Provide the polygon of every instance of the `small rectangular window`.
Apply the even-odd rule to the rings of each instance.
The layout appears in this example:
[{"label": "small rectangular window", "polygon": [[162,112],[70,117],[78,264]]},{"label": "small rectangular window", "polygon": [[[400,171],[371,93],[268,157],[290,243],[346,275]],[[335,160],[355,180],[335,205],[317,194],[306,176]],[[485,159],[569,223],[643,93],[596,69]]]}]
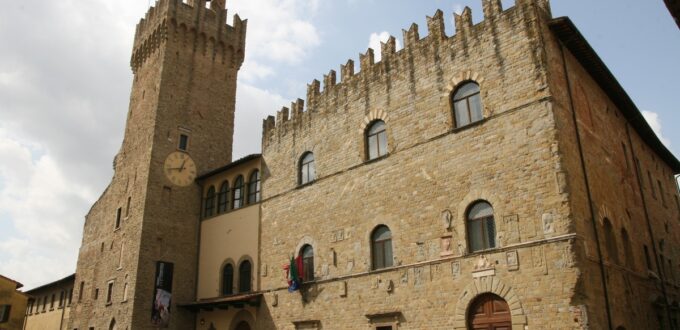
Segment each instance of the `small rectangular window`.
[{"label": "small rectangular window", "polygon": [[84,285],[84,283],[85,282],[81,281],[79,286],[78,301],[79,302],[81,302],[83,297]]},{"label": "small rectangular window", "polygon": [[107,298],[107,303],[111,303],[112,301],[112,295],[114,282],[110,282],[108,283]]},{"label": "small rectangular window", "polygon": [[4,323],[9,321],[11,309],[11,305],[0,305],[0,323]]},{"label": "small rectangular window", "polygon": [[120,228],[121,220],[121,216],[122,212],[121,208],[118,208],[116,212],[116,216],[115,229],[116,229]]},{"label": "small rectangular window", "polygon": [[128,217],[129,216],[131,201],[131,197],[128,197],[126,207],[125,217]]},{"label": "small rectangular window", "polygon": [[64,303],[65,293],[63,290],[60,292],[59,305],[60,308],[64,306]]},{"label": "small rectangular window", "polygon": [[43,299],[42,311],[45,312],[47,308],[47,303],[48,297],[46,296],[44,296]]},{"label": "small rectangular window", "polygon": [[180,134],[178,149],[179,147],[179,150],[186,151],[188,147],[188,142],[189,138],[188,136],[184,134]]},{"label": "small rectangular window", "polygon": [[51,295],[50,310],[54,309],[55,300],[56,296],[56,294],[53,294]]},{"label": "small rectangular window", "polygon": [[70,306],[72,302],[73,289],[71,289],[73,288],[69,289],[68,294],[68,300],[67,305]]},{"label": "small rectangular window", "polygon": [[97,287],[94,292],[94,300],[97,300],[98,298],[99,290]]}]

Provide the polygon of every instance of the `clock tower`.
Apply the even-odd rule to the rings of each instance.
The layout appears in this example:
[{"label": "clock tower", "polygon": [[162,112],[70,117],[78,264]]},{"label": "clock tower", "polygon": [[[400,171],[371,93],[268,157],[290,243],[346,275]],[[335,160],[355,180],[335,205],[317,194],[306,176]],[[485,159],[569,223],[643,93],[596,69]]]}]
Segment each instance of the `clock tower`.
[{"label": "clock tower", "polygon": [[178,303],[190,302],[195,299],[197,262],[198,227],[200,219],[200,188],[193,179],[198,175],[231,162],[237,73],[244,59],[246,22],[235,16],[231,26],[226,24],[227,13],[224,0],[187,0],[158,0],[137,25],[131,61],[134,77],[123,143],[114,160],[114,175],[110,184],[86,216],[82,243],[79,253],[71,313],[68,323],[68,329],[154,329],[160,327],[175,329],[192,329],[195,325],[193,314],[177,307]]}]

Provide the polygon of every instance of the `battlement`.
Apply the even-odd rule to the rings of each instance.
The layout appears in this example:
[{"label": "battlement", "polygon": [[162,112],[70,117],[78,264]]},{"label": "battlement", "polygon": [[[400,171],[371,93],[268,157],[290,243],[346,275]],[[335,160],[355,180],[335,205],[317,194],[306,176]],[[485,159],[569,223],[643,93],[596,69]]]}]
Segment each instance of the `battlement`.
[{"label": "battlement", "polygon": [[482,34],[487,33],[488,27],[498,25],[502,21],[518,15],[537,17],[534,13],[541,12],[540,16],[551,18],[549,0],[516,0],[516,5],[503,11],[501,0],[482,0],[484,20],[474,25],[471,11],[468,6],[459,14],[454,13],[455,35],[446,36],[444,13],[439,9],[430,17],[426,17],[428,36],[421,38],[418,25],[414,23],[407,30],[403,30],[403,49],[397,50],[395,36],[390,36],[386,42],[381,42],[381,62],[375,62],[374,50],[369,48],[363,53],[359,54],[359,72],[355,73],[355,62],[350,59],[345,64],[340,66],[340,81],[336,82],[336,72],[332,69],[323,78],[323,91],[320,81],[316,79],[307,85],[307,110],[303,109],[305,102],[299,98],[290,108],[284,107],[274,116],[268,116],[263,122],[263,146],[268,146],[275,136],[285,135],[289,131],[308,126],[301,123],[307,120],[314,120],[316,112],[331,111],[337,107],[337,99],[339,95],[347,95],[362,88],[373,81],[384,81],[388,75],[402,75],[408,64],[413,62],[413,58],[425,53],[430,49],[454,50],[467,47],[470,38],[482,39]]},{"label": "battlement", "polygon": [[233,26],[227,25],[227,13],[225,0],[214,0],[208,3],[204,0],[158,0],[147,12],[144,18],[140,20],[136,28],[131,67],[134,73],[168,40],[184,46],[194,45],[194,47],[185,47],[212,57],[217,62],[239,68],[243,61],[247,23],[247,20],[242,20],[238,15],[234,15]]}]

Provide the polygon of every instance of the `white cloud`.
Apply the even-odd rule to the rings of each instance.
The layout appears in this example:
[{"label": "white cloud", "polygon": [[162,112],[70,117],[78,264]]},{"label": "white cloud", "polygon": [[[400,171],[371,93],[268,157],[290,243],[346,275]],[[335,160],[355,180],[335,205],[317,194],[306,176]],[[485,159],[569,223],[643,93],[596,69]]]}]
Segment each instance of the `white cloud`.
[{"label": "white cloud", "polygon": [[[382,54],[381,53],[381,42],[385,42],[389,39],[390,35],[387,31],[384,31],[379,33],[372,33],[369,38],[368,47],[373,49],[375,57],[375,63],[381,61]],[[398,39],[396,41],[396,49],[398,50],[402,47]]]},{"label": "white cloud", "polygon": [[260,89],[249,84],[240,82],[237,88],[235,128],[233,158],[237,159],[249,154],[261,152],[261,143],[262,121],[269,115],[273,113],[283,105],[286,104],[286,100],[281,96],[272,92]]},{"label": "white cloud", "polygon": [[462,13],[464,9],[464,5],[457,3],[456,2],[453,6],[453,9],[454,13],[458,14],[458,15],[462,14]]},{"label": "white cloud", "polygon": [[258,61],[272,61],[290,64],[300,63],[309,56],[309,51],[321,43],[320,37],[316,27],[312,24],[311,20],[318,8],[319,4],[318,0],[313,1],[301,0],[262,0],[258,1],[246,0],[234,0],[228,4],[230,12],[238,13],[241,18],[248,19],[247,45],[248,49],[246,56],[251,57]]},{"label": "white cloud", "polygon": [[650,111],[642,111],[643,116],[653,130],[657,136],[666,147],[670,148],[671,144],[671,141],[663,135],[662,131],[662,127],[660,119],[658,113]]}]

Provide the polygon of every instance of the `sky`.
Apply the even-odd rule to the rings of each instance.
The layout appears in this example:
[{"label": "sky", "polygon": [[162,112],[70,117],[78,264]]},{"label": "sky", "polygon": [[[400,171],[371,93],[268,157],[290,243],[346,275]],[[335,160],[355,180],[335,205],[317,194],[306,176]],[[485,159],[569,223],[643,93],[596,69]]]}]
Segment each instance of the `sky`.
[{"label": "sky", "polygon": [[[62,278],[74,272],[86,213],[112,178],[112,161],[122,142],[132,77],[129,62],[135,26],[153,0],[62,0],[58,1],[24,0],[4,2],[0,17],[0,274],[22,282],[28,289]],[[475,23],[482,19],[481,0],[228,0],[228,12],[249,20],[245,62],[239,75],[234,150],[235,158],[259,151],[262,120],[299,97],[304,99],[307,84],[352,59],[358,64],[358,54],[373,46],[378,58],[380,41],[394,34],[401,48],[402,31],[414,22],[420,26],[421,37],[427,34],[425,19],[440,8],[445,14],[447,35],[453,35],[453,13],[471,6]],[[680,150],[680,130],[674,129],[680,121],[677,97],[680,87],[680,33],[662,1],[616,0],[552,0],[552,16],[569,16],[632,98],[662,141],[677,155]],[[512,6],[514,1],[502,1],[505,8]]]}]

